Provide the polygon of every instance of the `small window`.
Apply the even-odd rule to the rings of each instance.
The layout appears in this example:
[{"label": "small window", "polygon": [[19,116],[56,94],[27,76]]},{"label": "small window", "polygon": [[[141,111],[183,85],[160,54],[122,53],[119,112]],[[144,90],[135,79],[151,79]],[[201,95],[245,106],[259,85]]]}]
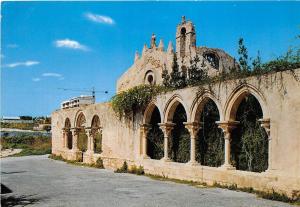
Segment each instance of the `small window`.
[{"label": "small window", "polygon": [[152,75],[148,75],[147,80],[150,85],[154,84],[153,83],[154,78],[153,77]]},{"label": "small window", "polygon": [[219,58],[213,53],[206,53],[205,55],[204,53],[204,58],[208,61],[211,66],[216,69],[219,69]]},{"label": "small window", "polygon": [[184,26],[181,30],[181,34],[184,35],[186,34],[186,30]]}]

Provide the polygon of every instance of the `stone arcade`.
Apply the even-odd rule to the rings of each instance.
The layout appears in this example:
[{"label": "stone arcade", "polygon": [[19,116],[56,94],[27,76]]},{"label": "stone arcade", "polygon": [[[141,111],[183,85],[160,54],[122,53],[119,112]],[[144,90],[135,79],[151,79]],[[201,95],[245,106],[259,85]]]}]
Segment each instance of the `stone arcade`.
[{"label": "stone arcade", "polygon": [[[204,86],[203,91],[196,87],[189,87],[160,95],[148,105],[144,112],[136,115],[134,120],[130,123],[117,117],[112,109],[110,103],[101,103],[85,106],[58,110],[52,113],[52,153],[70,160],[82,159],[86,163],[95,162],[100,156],[106,168],[117,169],[125,161],[130,165],[142,165],[146,173],[165,176],[172,178],[205,182],[211,184],[216,182],[228,185],[235,184],[239,187],[251,187],[258,190],[274,190],[291,195],[296,190],[300,191],[300,69],[295,70],[268,74],[261,77],[249,77],[242,80],[231,80]],[[141,55],[136,53],[134,63],[119,79],[117,83],[117,93],[142,84],[162,84],[162,71],[167,70],[171,73],[174,54],[176,54],[179,66],[183,72],[189,64],[190,59],[197,55],[211,77],[236,66],[235,60],[222,50],[196,46],[196,32],[194,24],[183,17],[181,22],[177,27],[175,52],[171,42],[165,51],[163,40],[156,46],[156,36],[152,34],[150,48],[145,45]],[[261,126],[265,129],[268,139],[268,169],[261,173],[238,170],[232,165],[231,156],[231,132],[238,124],[236,117],[237,110],[243,99],[250,95],[254,96],[261,106],[262,116],[260,120]],[[202,127],[199,119],[205,104],[209,101],[213,101],[219,112],[218,126],[222,129],[224,138],[224,163],[218,167],[204,166],[197,162],[195,144],[197,138],[196,134]],[[186,120],[183,124],[190,134],[190,155],[189,162],[185,163],[174,162],[168,155],[168,143],[172,134],[174,113],[179,106],[183,107],[186,114]],[[151,116],[156,111],[160,119],[159,126],[163,134],[163,159],[151,159],[147,151],[147,133],[151,127]],[[78,147],[78,138],[80,133],[85,133],[87,137],[86,149],[81,151]],[[95,134],[101,134],[101,153],[95,151]]]}]

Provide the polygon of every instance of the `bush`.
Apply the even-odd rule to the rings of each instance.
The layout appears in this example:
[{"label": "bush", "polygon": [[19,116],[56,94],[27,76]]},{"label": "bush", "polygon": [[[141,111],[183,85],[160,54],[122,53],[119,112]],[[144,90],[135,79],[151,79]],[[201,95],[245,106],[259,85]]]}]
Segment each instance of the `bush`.
[{"label": "bush", "polygon": [[102,169],[104,169],[103,160],[100,158],[99,157],[94,165],[94,167]]},{"label": "bush", "polygon": [[119,168],[113,172],[117,173],[127,173],[128,171],[128,166],[126,161],[125,160],[121,168]]},{"label": "bush", "polygon": [[134,164],[128,172],[132,174],[141,175],[145,174],[144,173],[144,168],[141,166],[138,167],[136,166]]}]

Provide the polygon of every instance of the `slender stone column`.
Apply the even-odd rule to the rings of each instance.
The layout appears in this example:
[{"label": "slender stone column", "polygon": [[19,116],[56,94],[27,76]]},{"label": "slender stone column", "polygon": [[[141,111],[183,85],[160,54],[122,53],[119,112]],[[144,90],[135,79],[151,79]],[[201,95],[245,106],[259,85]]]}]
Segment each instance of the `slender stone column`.
[{"label": "slender stone column", "polygon": [[273,169],[272,162],[272,140],[270,134],[270,119],[268,118],[266,119],[262,119],[258,120],[261,122],[261,128],[262,126],[265,130],[267,134],[268,138],[268,167],[267,171],[269,171]]},{"label": "slender stone column", "polygon": [[149,124],[143,124],[141,125],[140,125],[141,141],[142,148],[141,151],[141,155],[143,159],[147,159],[150,158],[147,154],[147,135],[150,129],[151,129],[151,125]]},{"label": "slender stone column", "polygon": [[91,149],[91,143],[93,140],[93,130],[90,128],[85,128],[85,132],[87,136],[88,140],[87,138],[87,149],[86,153],[89,154],[93,154],[93,149]]},{"label": "slender stone column", "polygon": [[225,158],[224,163],[221,167],[228,170],[232,170],[236,168],[231,165],[230,154],[231,156],[230,147],[231,137],[231,133],[234,128],[236,128],[236,125],[240,123],[237,121],[226,121],[224,122],[216,122],[223,131],[224,135],[225,142],[224,145],[224,150],[225,154],[224,156]]},{"label": "slender stone column", "polygon": [[75,151],[79,151],[78,146],[78,142],[79,130],[80,132],[79,128],[72,128],[71,130],[73,138],[72,146],[72,150]]},{"label": "slender stone column", "polygon": [[160,123],[159,125],[162,131],[163,131],[164,137],[164,158],[163,156],[162,160],[168,162],[166,161],[171,161],[169,157],[168,156],[168,141],[171,136],[172,129],[174,128],[175,124],[173,123],[167,122],[169,123]]},{"label": "slender stone column", "polygon": [[188,164],[193,165],[199,165],[201,164],[196,161],[196,137],[198,132],[201,128],[201,124],[198,122],[189,122],[191,123],[185,122],[184,124],[186,129],[189,131],[191,140],[190,143],[190,162],[189,160]]}]

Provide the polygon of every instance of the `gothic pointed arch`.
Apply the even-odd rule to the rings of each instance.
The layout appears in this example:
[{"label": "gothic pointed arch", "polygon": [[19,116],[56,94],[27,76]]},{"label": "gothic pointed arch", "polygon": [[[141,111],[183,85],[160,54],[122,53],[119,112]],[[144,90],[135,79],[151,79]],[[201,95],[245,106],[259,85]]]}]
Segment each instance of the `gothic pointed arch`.
[{"label": "gothic pointed arch", "polygon": [[[188,111],[186,110],[187,108],[182,100],[182,99],[179,95],[175,94],[177,95],[172,96],[166,104],[164,111],[164,122],[172,122],[174,115],[176,109],[178,105],[182,105],[186,113]],[[189,120],[189,114],[187,113],[187,120]]]},{"label": "gothic pointed arch", "polygon": [[266,100],[263,95],[258,89],[253,86],[249,84],[243,84],[239,86],[231,93],[225,105],[225,120],[234,120],[235,118],[238,107],[243,99],[247,96],[249,95],[253,95],[258,101],[262,109],[263,117],[264,118],[269,118],[269,111],[267,105]]}]

